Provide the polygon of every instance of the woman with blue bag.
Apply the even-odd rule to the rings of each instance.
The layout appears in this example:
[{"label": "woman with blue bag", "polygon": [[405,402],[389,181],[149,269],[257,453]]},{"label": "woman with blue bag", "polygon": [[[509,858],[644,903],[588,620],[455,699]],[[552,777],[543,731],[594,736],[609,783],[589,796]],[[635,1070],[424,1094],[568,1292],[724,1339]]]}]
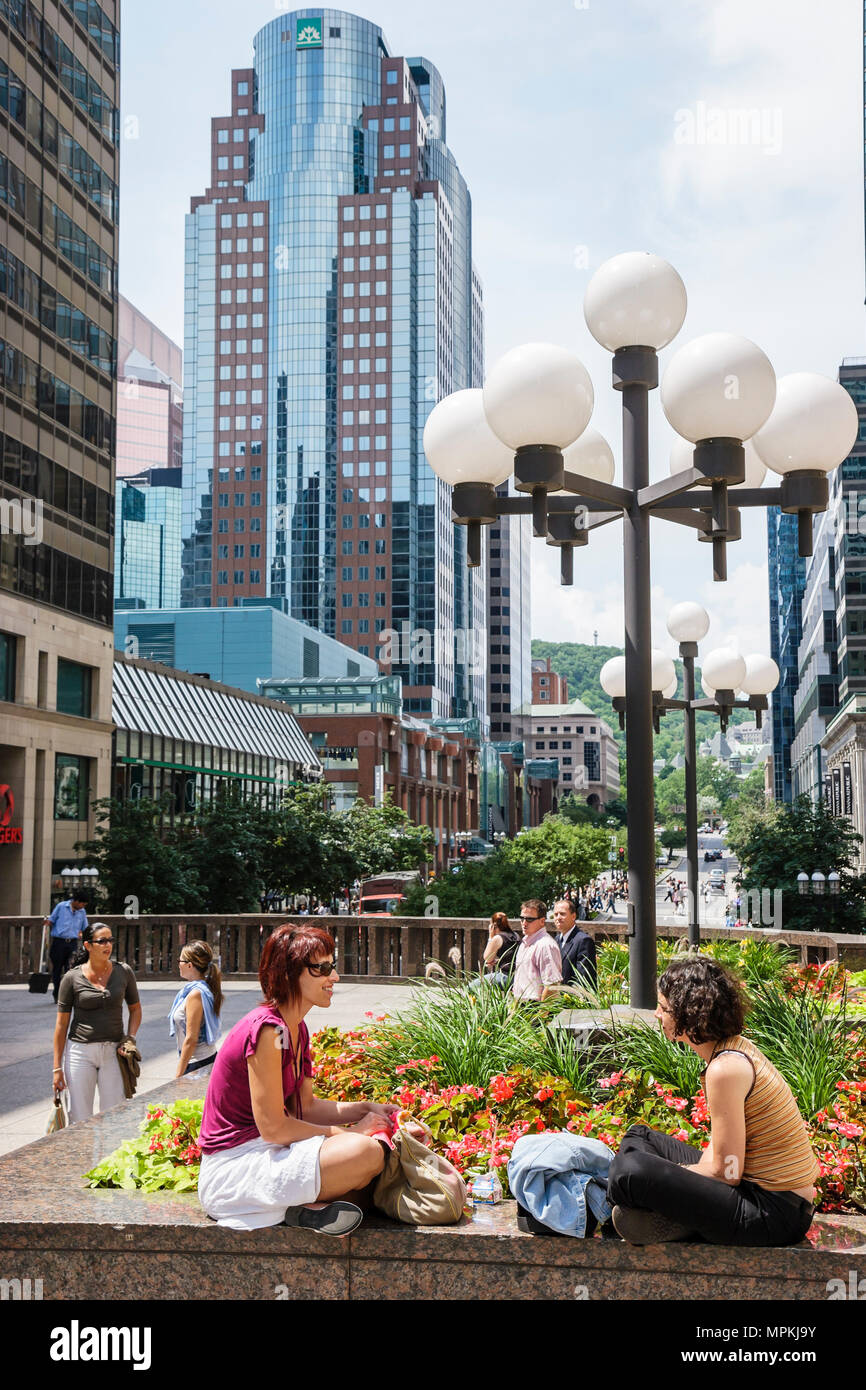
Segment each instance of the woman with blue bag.
[{"label": "woman with blue bag", "polygon": [[179,965],[181,977],[185,982],[176,995],[169,1014],[171,1036],[176,1038],[178,1049],[178,1062],[176,1078],[200,1072],[207,1075],[216,1057],[215,1044],[221,1030],[219,1018],[222,1002],[221,975],[211,947],[204,940],[185,944],[181,951]]}]

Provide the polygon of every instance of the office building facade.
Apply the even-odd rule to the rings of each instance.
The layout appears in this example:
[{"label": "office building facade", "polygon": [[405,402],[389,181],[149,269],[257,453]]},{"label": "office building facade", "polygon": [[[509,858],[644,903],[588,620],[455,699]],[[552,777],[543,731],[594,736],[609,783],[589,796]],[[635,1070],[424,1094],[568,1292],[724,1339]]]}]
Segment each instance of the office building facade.
[{"label": "office building facade", "polygon": [[798,656],[802,633],[802,602],[805,585],[806,562],[798,555],[798,526],[796,514],[784,514],[777,506],[767,510],[770,629],[770,655],[779,667],[780,681],[770,697],[773,748],[772,769],[772,794],[776,801],[790,804],[793,796],[791,769],[791,749],[795,734],[794,702],[798,681]]},{"label": "office building facade", "polygon": [[183,605],[232,607],[251,597],[286,598],[290,615],[349,645],[402,678],[407,711],[434,716],[486,716],[485,568],[466,571],[465,531],[451,522],[449,489],[430,472],[421,447],[424,422],[437,400],[455,390],[482,384],[483,320],[481,286],[471,261],[471,198],[446,141],[445,94],[441,76],[428,59],[393,57],[380,28],[354,15],[328,9],[295,11],[272,20],[255,37],[253,66],[232,71],[231,113],[212,122],[212,180],[187,217],[184,412]]},{"label": "office building facade", "polygon": [[206,677],[256,694],[261,679],[344,678],[375,678],[379,673],[375,661],[281,612],[281,600],[251,600],[241,608],[194,610],[176,608],[153,611],[117,611],[115,615],[115,639],[117,648],[127,654]]},{"label": "office building facade", "polygon": [[181,468],[152,468],[135,477],[118,478],[116,487],[114,596],[116,608],[176,608],[180,606],[181,575]]},{"label": "office building facade", "polygon": [[[531,669],[531,546],[529,517],[506,514],[488,529],[488,704],[491,740],[499,742],[523,741],[528,737],[533,692]],[[513,482],[498,488],[500,495],[514,494]]]},{"label": "office building facade", "polygon": [[137,476],[153,468],[181,469],[183,442],[182,374],[182,349],[121,295],[119,301],[117,423],[117,479]]},{"label": "office building facade", "polygon": [[112,555],[117,314],[119,5],[113,0],[57,0],[52,5],[9,0],[0,9],[0,460],[0,779],[5,803],[0,811],[0,914],[40,912],[47,905],[53,875],[78,858],[73,845],[93,831],[92,801],[109,794],[111,777]]}]

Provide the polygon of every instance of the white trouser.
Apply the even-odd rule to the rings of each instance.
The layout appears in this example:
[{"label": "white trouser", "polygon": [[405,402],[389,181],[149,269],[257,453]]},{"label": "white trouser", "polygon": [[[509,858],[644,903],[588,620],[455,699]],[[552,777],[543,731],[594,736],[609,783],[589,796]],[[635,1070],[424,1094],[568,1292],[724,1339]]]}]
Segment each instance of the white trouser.
[{"label": "white trouser", "polygon": [[118,1042],[86,1043],[68,1042],[65,1072],[69,1094],[70,1124],[92,1117],[95,1091],[99,1085],[99,1114],[125,1100],[122,1074],[117,1053]]}]

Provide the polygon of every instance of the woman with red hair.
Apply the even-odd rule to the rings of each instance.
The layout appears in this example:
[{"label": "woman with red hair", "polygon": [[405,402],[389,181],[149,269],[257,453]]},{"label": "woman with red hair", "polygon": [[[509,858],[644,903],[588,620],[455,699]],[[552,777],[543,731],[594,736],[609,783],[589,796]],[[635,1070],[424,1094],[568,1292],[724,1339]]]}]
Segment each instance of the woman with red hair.
[{"label": "woman with red hair", "polygon": [[283,1223],[339,1236],[348,1234],[363,1218],[358,1206],[343,1199],[368,1185],[383,1170],[385,1146],[373,1136],[389,1129],[388,1118],[398,1107],[367,1102],[334,1102],[315,1097],[312,1086],[312,1060],[305,1016],[313,1006],[328,1008],[336,982],[333,936],[319,926],[282,924],[266,940],[258,973],[265,1002],[239,1021],[228,1034],[216,1059],[207,1092],[199,1141],[202,1151],[198,1195],[206,1213],[220,1224],[244,1231]]}]

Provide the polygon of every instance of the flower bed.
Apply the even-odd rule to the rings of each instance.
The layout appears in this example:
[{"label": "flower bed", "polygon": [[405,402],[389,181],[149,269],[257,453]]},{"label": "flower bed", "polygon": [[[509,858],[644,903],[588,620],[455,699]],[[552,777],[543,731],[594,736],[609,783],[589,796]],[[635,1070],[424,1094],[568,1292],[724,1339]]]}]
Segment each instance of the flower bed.
[{"label": "flower bed", "polygon": [[[602,1057],[591,1062],[565,1034],[549,1029],[551,1009],[540,1008],[532,1025],[525,1010],[509,1011],[500,991],[487,987],[474,991],[457,982],[427,992],[415,1010],[398,1019],[369,1015],[369,1025],[351,1030],[323,1029],[313,1036],[316,1094],[336,1100],[391,1100],[424,1120],[432,1132],[434,1147],[463,1171],[495,1166],[507,1192],[506,1165],[516,1139],[529,1132],[566,1129],[618,1147],[620,1135],[633,1123],[642,1123],[702,1148],[709,1142],[706,1102],[697,1080],[700,1064],[694,1053],[644,1026],[619,1031]],[[725,943],[711,953],[740,966],[754,1003],[752,1025],[757,1040],[796,1090],[819,1166],[819,1209],[825,1212],[866,1212],[866,1031],[851,1017],[850,996],[862,983],[839,967],[798,967],[769,943]],[[150,1111],[141,1136],[125,1144],[86,1176],[92,1186],[186,1190],[196,1187],[200,1152],[196,1143],[203,1102],[186,1102]],[[600,951],[600,994],[620,991],[627,976],[627,955],[616,945]],[[425,1039],[439,1050],[418,1052]]]}]

